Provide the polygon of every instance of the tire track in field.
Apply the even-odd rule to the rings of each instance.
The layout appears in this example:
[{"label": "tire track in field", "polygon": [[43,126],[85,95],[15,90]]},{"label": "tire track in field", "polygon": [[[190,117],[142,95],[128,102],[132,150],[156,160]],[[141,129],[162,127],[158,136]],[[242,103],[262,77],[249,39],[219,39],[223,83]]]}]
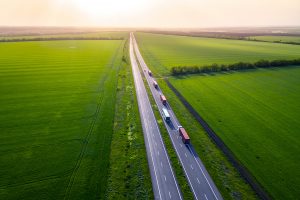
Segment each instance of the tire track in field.
[{"label": "tire track in field", "polygon": [[[101,109],[104,96],[105,86],[104,86],[107,80],[111,75],[113,68],[112,68],[110,72],[109,76],[105,76],[105,78],[101,81],[99,90],[101,98],[97,105],[96,111],[94,115],[95,115],[90,125],[89,130],[87,134],[84,139],[84,143],[79,155],[76,163],[68,183],[68,185],[66,189],[64,199],[68,199],[70,198],[71,190],[72,188],[79,169],[86,150],[89,142],[90,137],[94,129],[96,123],[99,117],[99,114]],[[121,47],[123,43],[121,43],[112,59],[111,63],[107,65],[108,67],[111,66],[113,67],[115,63],[116,58],[119,53]]]}]

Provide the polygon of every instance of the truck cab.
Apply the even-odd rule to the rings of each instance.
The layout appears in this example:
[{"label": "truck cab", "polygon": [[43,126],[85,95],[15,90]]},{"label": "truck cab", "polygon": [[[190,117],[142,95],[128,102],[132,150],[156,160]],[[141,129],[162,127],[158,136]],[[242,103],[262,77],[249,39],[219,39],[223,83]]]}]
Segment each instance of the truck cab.
[{"label": "truck cab", "polygon": [[152,73],[149,69],[148,72],[149,76],[153,77],[152,76]]}]

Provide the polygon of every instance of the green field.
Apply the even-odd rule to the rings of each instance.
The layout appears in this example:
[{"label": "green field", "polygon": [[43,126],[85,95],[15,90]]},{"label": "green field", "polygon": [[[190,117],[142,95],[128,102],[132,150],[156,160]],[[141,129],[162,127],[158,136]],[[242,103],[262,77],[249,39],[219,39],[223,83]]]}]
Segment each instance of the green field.
[{"label": "green field", "polygon": [[292,42],[296,43],[300,43],[300,36],[252,36],[254,37],[249,37],[249,39],[254,40],[266,41],[271,42],[279,42],[288,43]]},{"label": "green field", "polygon": [[300,46],[296,45],[281,44],[275,43],[267,43],[251,41],[220,39],[196,37],[179,36],[142,33],[137,33],[136,36],[138,40],[138,43],[143,55],[147,62],[152,68],[153,72],[157,75],[168,75],[172,66],[185,66],[213,64],[213,63],[222,64],[228,64],[242,61],[247,62],[253,62],[262,59],[266,59],[270,60],[277,59],[292,59],[300,57]]},{"label": "green field", "polygon": [[205,75],[199,76],[190,76],[178,78],[170,78],[171,82],[197,111],[208,123],[240,160],[275,199],[298,199],[300,189],[299,185],[300,179],[300,138],[299,134],[300,126],[300,67],[285,68],[261,69],[257,70],[224,74]]},{"label": "green field", "polygon": [[119,67],[121,62],[124,40],[104,41],[73,41],[57,41],[0,43],[0,133],[0,199],[100,199],[104,197],[106,190],[110,152],[110,148],[112,137],[117,85]]},{"label": "green field", "polygon": [[119,31],[112,32],[106,31],[108,32],[103,31],[101,32],[81,33],[58,34],[42,35],[34,35],[14,36],[0,36],[0,41],[3,40],[9,40],[7,41],[14,40],[33,40],[38,38],[43,39],[50,39],[57,38],[55,39],[64,38],[71,38],[69,39],[76,38],[86,38],[84,39],[93,38],[97,38],[116,39],[123,39],[127,38],[128,34],[127,32],[117,32]]}]

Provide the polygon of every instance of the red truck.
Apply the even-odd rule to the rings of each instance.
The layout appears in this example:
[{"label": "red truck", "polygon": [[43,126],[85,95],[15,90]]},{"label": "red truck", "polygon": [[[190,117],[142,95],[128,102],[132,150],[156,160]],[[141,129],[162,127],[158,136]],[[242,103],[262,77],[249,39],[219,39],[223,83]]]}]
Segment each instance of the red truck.
[{"label": "red truck", "polygon": [[156,81],[153,81],[153,86],[157,89],[158,89],[158,85]]},{"label": "red truck", "polygon": [[161,94],[160,97],[160,99],[164,106],[165,104],[166,106],[167,101],[165,96]]},{"label": "red truck", "polygon": [[183,143],[185,144],[189,144],[190,143],[190,139],[187,133],[183,127],[179,127],[179,134],[182,138]]},{"label": "red truck", "polygon": [[149,69],[148,72],[149,76],[153,77],[152,76],[152,73]]}]

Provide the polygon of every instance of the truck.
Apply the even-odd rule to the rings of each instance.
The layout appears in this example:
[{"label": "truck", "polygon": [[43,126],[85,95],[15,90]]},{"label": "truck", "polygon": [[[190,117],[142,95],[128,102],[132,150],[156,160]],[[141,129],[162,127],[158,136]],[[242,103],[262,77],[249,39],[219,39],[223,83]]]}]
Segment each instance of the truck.
[{"label": "truck", "polygon": [[185,129],[181,126],[180,125],[178,129],[179,133],[180,137],[181,137],[184,144],[189,144],[190,143],[190,139]]},{"label": "truck", "polygon": [[152,73],[149,69],[148,72],[149,76],[153,77],[152,76]]},{"label": "truck", "polygon": [[165,104],[166,106],[167,101],[165,96],[161,94],[160,97],[160,99],[164,106]]},{"label": "truck", "polygon": [[162,108],[162,113],[163,117],[166,122],[170,122],[170,116],[166,108]]},{"label": "truck", "polygon": [[158,89],[158,85],[156,81],[153,81],[153,86],[157,89]]}]

